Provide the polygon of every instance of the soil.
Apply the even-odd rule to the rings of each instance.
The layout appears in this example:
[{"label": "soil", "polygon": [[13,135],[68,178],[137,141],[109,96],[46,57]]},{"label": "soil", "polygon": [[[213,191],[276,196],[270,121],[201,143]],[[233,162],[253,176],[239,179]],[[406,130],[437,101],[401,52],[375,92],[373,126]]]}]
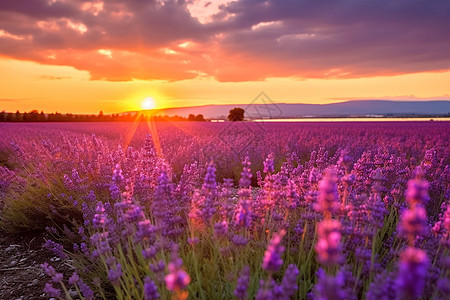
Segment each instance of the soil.
[{"label": "soil", "polygon": [[53,266],[59,272],[63,272],[65,276],[70,273],[70,267],[59,258],[54,256],[54,254],[42,248],[42,244],[45,242],[44,235],[39,232],[34,232],[15,234],[7,233],[0,230],[0,300],[31,299],[46,299],[43,289],[45,284],[51,280],[41,269],[40,264],[47,262]]}]

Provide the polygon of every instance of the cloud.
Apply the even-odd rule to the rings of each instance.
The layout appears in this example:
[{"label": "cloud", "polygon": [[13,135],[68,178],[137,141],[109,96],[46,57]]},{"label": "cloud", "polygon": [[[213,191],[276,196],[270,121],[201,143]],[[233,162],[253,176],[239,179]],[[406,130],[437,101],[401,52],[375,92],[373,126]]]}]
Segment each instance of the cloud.
[{"label": "cloud", "polygon": [[71,79],[71,77],[69,76],[60,76],[46,75],[45,75],[38,76],[38,79],[49,80],[56,80]]},{"label": "cloud", "polygon": [[148,1],[138,0],[82,1],[52,0],[16,1],[0,0],[0,55],[47,64],[72,66],[89,72],[93,80],[129,80],[133,79],[174,81],[198,77],[211,76],[220,81],[246,81],[263,80],[270,77],[323,78],[345,78],[378,76],[450,69],[450,41],[448,37],[450,2],[446,0],[329,0],[253,0],[221,1],[221,5],[210,5],[208,1],[158,0]]},{"label": "cloud", "polygon": [[0,98],[0,102],[18,102],[22,100],[20,99],[4,98]]}]

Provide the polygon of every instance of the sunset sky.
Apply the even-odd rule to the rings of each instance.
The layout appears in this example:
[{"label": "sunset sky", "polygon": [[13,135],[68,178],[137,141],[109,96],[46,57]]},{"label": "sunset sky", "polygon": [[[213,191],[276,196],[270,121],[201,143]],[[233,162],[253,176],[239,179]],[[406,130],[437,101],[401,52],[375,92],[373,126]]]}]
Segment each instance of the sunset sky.
[{"label": "sunset sky", "polygon": [[157,108],[211,104],[247,104],[263,90],[274,102],[299,103],[326,103],[357,99],[380,99],[411,100],[450,99],[450,0],[266,0],[209,1],[105,0],[101,1],[67,0],[0,0],[0,111],[28,111],[36,109],[48,112],[97,113],[102,109],[106,114],[140,109],[145,98],[154,97]]}]

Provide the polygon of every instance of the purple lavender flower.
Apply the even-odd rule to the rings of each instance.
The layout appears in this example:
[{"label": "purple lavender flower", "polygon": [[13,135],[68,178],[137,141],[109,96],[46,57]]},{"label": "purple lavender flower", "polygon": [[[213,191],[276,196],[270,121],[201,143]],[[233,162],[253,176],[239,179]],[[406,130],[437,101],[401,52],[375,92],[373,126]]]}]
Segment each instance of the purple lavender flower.
[{"label": "purple lavender flower", "polygon": [[52,281],[56,283],[58,283],[62,282],[63,278],[63,274],[61,273],[55,273],[53,277],[52,275]]},{"label": "purple lavender flower", "polygon": [[144,299],[147,300],[154,300],[159,299],[160,296],[159,295],[158,290],[155,284],[152,279],[148,276],[146,276],[144,280]]},{"label": "purple lavender flower", "polygon": [[285,230],[281,230],[278,234],[274,234],[274,235],[270,241],[267,249],[264,255],[262,266],[263,269],[270,272],[278,272],[281,267],[283,263],[282,257],[281,257],[285,249],[281,244],[282,239],[286,232]]},{"label": "purple lavender flower", "polygon": [[290,264],[287,268],[285,272],[285,274],[280,285],[281,291],[280,297],[277,298],[279,299],[286,300],[290,300],[295,294],[298,289],[297,280],[298,274],[299,276],[299,271],[296,265],[292,264]]},{"label": "purple lavender flower", "polygon": [[274,173],[274,157],[272,153],[271,152],[263,163],[264,167],[264,173]]},{"label": "purple lavender flower", "polygon": [[320,190],[317,203],[314,207],[318,212],[322,212],[325,214],[330,214],[337,211],[340,206],[338,202],[337,178],[336,171],[333,167],[327,170],[327,171],[324,177],[320,183]]},{"label": "purple lavender flower", "polygon": [[62,259],[67,259],[68,257],[64,252],[64,248],[61,244],[54,242],[51,240],[45,240],[47,241],[43,244],[43,248],[52,252],[56,255]]},{"label": "purple lavender flower", "polygon": [[151,247],[143,249],[142,252],[142,254],[144,258],[149,260],[154,258],[156,255],[158,251],[158,248],[154,246],[151,246]]},{"label": "purple lavender flower", "polygon": [[418,179],[413,179],[415,180],[410,180],[408,183],[408,187],[405,193],[405,196],[408,203],[409,203],[411,207],[414,206],[418,204],[423,205],[427,204],[430,198],[429,199],[428,191],[429,185],[427,181],[426,180]]},{"label": "purple lavender flower", "polygon": [[198,237],[194,237],[192,238],[188,238],[187,240],[188,244],[192,245],[191,246],[195,245],[199,243],[199,239]]},{"label": "purple lavender flower", "polygon": [[114,183],[111,183],[109,187],[110,195],[112,200],[117,201],[120,199],[121,193],[118,186]]},{"label": "purple lavender flower", "polygon": [[396,283],[399,291],[399,294],[406,299],[412,299],[418,297],[422,295],[425,284],[425,280],[427,272],[428,264],[428,259],[424,251],[413,247],[408,247],[405,251],[400,254],[400,260],[399,271]]},{"label": "purple lavender flower", "polygon": [[154,235],[156,231],[156,227],[152,225],[150,221],[150,220],[145,219],[147,220],[139,221],[137,225],[137,230],[135,236],[135,240],[136,242],[140,242],[144,240],[150,240]]},{"label": "purple lavender flower", "polygon": [[427,216],[425,208],[421,206],[415,206],[411,209],[405,210],[401,216],[400,227],[400,231],[408,236],[411,241],[415,239],[419,235],[423,233],[425,229]]},{"label": "purple lavender flower", "polygon": [[448,248],[450,248],[450,205],[448,205],[446,210],[443,216],[442,222],[441,226],[444,232],[443,234],[442,241],[443,245],[447,247]]},{"label": "purple lavender flower", "polygon": [[96,213],[94,216],[92,223],[94,228],[102,228],[105,222],[106,218],[105,210],[102,202],[100,201],[99,201],[96,208]]},{"label": "purple lavender flower", "polygon": [[273,295],[272,288],[274,282],[271,279],[266,285],[266,281],[262,280],[260,280],[260,286],[258,291],[255,297],[255,300],[272,300],[276,299],[275,295]]},{"label": "purple lavender flower", "polygon": [[317,272],[317,282],[313,289],[312,299],[317,300],[343,300],[348,298],[343,288],[345,283],[343,273],[338,272],[335,277],[329,276],[325,272],[321,267]]},{"label": "purple lavender flower", "polygon": [[342,150],[340,153],[340,156],[338,161],[338,165],[344,166],[346,169],[352,162],[351,157],[347,154],[350,152],[346,150]]},{"label": "purple lavender flower", "polygon": [[163,260],[159,260],[158,262],[151,264],[149,266],[154,275],[157,282],[159,283],[163,283],[164,281],[164,273],[166,266],[165,262]]},{"label": "purple lavender flower", "polygon": [[208,166],[204,180],[203,189],[207,189],[212,191],[215,190],[217,185],[216,180],[216,169],[212,161]]},{"label": "purple lavender flower", "polygon": [[165,276],[165,281],[167,289],[171,291],[179,291],[185,289],[190,282],[190,277],[185,271],[181,269],[181,264],[180,264],[176,262],[170,262],[168,267],[169,271],[169,274]]},{"label": "purple lavender flower", "polygon": [[233,235],[231,239],[232,243],[237,246],[244,246],[248,244],[248,239],[240,235]]},{"label": "purple lavender flower", "polygon": [[50,265],[46,262],[45,262],[39,266],[42,268],[46,275],[50,276],[51,277],[55,276],[56,273],[57,275],[55,268]]},{"label": "purple lavender flower", "polygon": [[247,298],[248,294],[248,287],[250,279],[250,269],[247,265],[241,272],[239,277],[237,283],[236,287],[234,291],[234,294],[237,299],[243,300]]},{"label": "purple lavender flower", "polygon": [[86,243],[82,242],[80,245],[80,248],[83,253],[84,254],[89,257],[90,252],[88,247]]},{"label": "purple lavender flower", "polygon": [[120,186],[124,178],[122,174],[122,172],[121,168],[119,164],[117,164],[114,169],[112,179],[113,183],[117,186]]},{"label": "purple lavender flower", "polygon": [[43,291],[50,297],[60,298],[61,294],[61,291],[59,289],[52,287],[54,286],[50,283],[46,283],[44,288]]},{"label": "purple lavender flower", "polygon": [[204,181],[202,188],[204,195],[204,201],[201,210],[202,217],[205,223],[209,223],[212,217],[216,211],[216,196],[217,191],[216,189],[217,185],[216,180],[216,169],[212,161],[208,166]]},{"label": "purple lavender flower", "polygon": [[227,234],[228,232],[228,222],[226,221],[221,221],[223,222],[218,222],[214,224],[214,230],[215,234],[219,236],[223,236]]},{"label": "purple lavender flower", "polygon": [[109,244],[108,237],[109,233],[107,232],[103,232],[101,233],[97,232],[91,236],[91,240],[92,244],[96,246],[97,248],[96,250],[100,255],[105,253],[111,250],[111,248]]},{"label": "purple lavender flower", "polygon": [[369,289],[366,294],[366,300],[385,300],[398,299],[397,294],[397,290],[395,282],[395,278],[393,273],[387,274],[387,270],[382,273],[376,275],[374,281],[370,284]]},{"label": "purple lavender flower", "polygon": [[320,173],[318,169],[314,167],[312,167],[308,179],[309,183],[312,185],[318,183],[320,179]]},{"label": "purple lavender flower", "polygon": [[169,168],[170,167],[164,164],[161,168],[160,174],[157,179],[157,183],[153,201],[152,206],[152,213],[156,220],[157,224],[161,224],[166,221],[168,216],[171,212],[169,208],[169,205],[172,200],[173,186],[170,182],[168,172]]},{"label": "purple lavender flower", "polygon": [[340,244],[341,234],[340,232],[341,228],[341,224],[339,221],[326,219],[318,224],[318,233],[319,239],[315,247],[316,252],[318,260],[321,264],[328,265],[339,263],[341,259],[340,251],[341,247]]},{"label": "purple lavender flower", "polygon": [[251,224],[251,220],[250,201],[244,198],[242,198],[239,204],[239,207],[237,213],[236,211],[235,221],[236,225],[249,228]]},{"label": "purple lavender flower", "polygon": [[69,281],[69,284],[73,285],[77,283],[80,279],[79,275],[78,275],[75,271],[71,277],[70,276],[68,283]]},{"label": "purple lavender flower", "polygon": [[108,278],[114,286],[116,286],[120,284],[120,280],[122,275],[123,275],[120,262],[119,264],[118,262],[115,267],[110,269],[108,274]]},{"label": "purple lavender flower", "polygon": [[251,182],[252,175],[251,172],[251,163],[248,156],[246,156],[244,161],[242,162],[243,168],[242,172],[241,173],[241,177],[239,183],[241,188],[247,188],[250,186]]},{"label": "purple lavender flower", "polygon": [[387,212],[385,208],[385,204],[384,203],[381,199],[378,193],[373,193],[369,199],[369,202],[367,206],[368,210],[370,213],[369,217],[369,221],[374,227],[379,228],[383,227],[384,223],[384,217]]},{"label": "purple lavender flower", "polygon": [[91,288],[85,283],[80,279],[77,284],[80,289],[82,295],[88,300],[93,300],[95,295]]},{"label": "purple lavender flower", "polygon": [[440,278],[437,283],[437,287],[440,292],[443,296],[448,295],[446,296],[450,295],[450,278]]}]

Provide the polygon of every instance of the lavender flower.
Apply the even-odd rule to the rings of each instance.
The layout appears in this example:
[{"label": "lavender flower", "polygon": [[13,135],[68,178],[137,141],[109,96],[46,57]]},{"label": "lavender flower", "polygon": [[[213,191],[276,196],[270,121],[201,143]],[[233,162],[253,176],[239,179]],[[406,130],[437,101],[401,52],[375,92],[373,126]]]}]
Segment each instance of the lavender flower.
[{"label": "lavender flower", "polygon": [[144,278],[144,299],[147,300],[154,300],[159,299],[160,296],[159,295],[158,290],[155,284],[152,279],[148,276]]},{"label": "lavender flower", "polygon": [[327,171],[319,186],[320,190],[317,203],[314,207],[315,207],[316,211],[321,212],[325,214],[330,214],[338,210],[340,206],[338,202],[337,178],[336,171],[333,167],[327,170]]},{"label": "lavender flower", "polygon": [[228,232],[228,223],[227,221],[223,221],[214,224],[214,230],[215,234],[219,236],[223,236],[227,234]]},{"label": "lavender flower", "polygon": [[324,220],[318,224],[318,233],[319,239],[315,247],[318,259],[321,264],[328,265],[339,263],[341,259],[340,250],[341,249],[340,245],[341,233],[340,234],[341,227],[341,223],[336,220],[330,220],[326,219],[328,220]]},{"label": "lavender flower", "polygon": [[68,257],[64,252],[64,248],[61,244],[54,242],[51,240],[45,240],[47,241],[43,244],[43,248],[44,248],[52,252],[56,255],[62,259],[67,259]]},{"label": "lavender flower", "polygon": [[61,291],[59,289],[52,287],[54,286],[50,283],[46,283],[45,286],[46,287],[42,290],[50,297],[52,297],[59,298],[61,295]]},{"label": "lavender flower", "polygon": [[110,269],[108,274],[108,278],[114,286],[118,286],[120,283],[121,276],[123,275],[120,262],[119,264],[118,262],[115,267]]},{"label": "lavender flower", "polygon": [[271,152],[263,163],[264,167],[264,173],[274,173],[274,157],[272,153]]},{"label": "lavender flower", "polygon": [[77,283],[80,279],[79,275],[78,275],[75,271],[71,277],[70,276],[68,283],[69,281],[69,284],[73,285]]},{"label": "lavender flower", "polygon": [[92,223],[94,228],[102,228],[105,222],[106,218],[105,210],[102,202],[99,201],[96,208],[96,213],[94,216]]},{"label": "lavender flower", "polygon": [[164,261],[163,260],[159,260],[158,262],[151,264],[149,266],[154,275],[157,282],[159,283],[163,283],[164,281],[164,273],[166,265]]},{"label": "lavender flower", "polygon": [[386,270],[384,272],[377,275],[372,283],[370,284],[369,289],[366,294],[366,300],[386,300],[397,299],[397,291],[394,274],[386,274]]},{"label": "lavender flower", "polygon": [[244,246],[248,244],[248,239],[240,235],[233,235],[231,239],[232,243],[237,246]]},{"label": "lavender flower", "polygon": [[296,265],[292,264],[290,264],[287,268],[280,287],[281,289],[281,293],[280,297],[277,298],[279,299],[286,300],[290,300],[295,294],[298,289],[297,280],[298,274],[299,276],[299,271]]},{"label": "lavender flower", "polygon": [[410,240],[414,240],[416,236],[417,236],[423,233],[425,229],[426,221],[427,217],[425,208],[419,206],[415,206],[411,209],[405,210],[401,216],[400,227],[400,231],[407,235]]},{"label": "lavender flower", "polygon": [[93,300],[94,298],[94,293],[90,287],[80,279],[77,284],[79,287],[82,295],[88,300]]},{"label": "lavender flower", "polygon": [[239,207],[235,217],[235,221],[236,225],[249,228],[251,224],[251,217],[250,204],[248,199],[242,198],[239,204]]},{"label": "lavender flower", "polygon": [[40,267],[44,270],[45,274],[51,277],[53,282],[57,283],[62,282],[63,278],[63,274],[61,273],[57,273],[55,269],[50,265],[46,262],[40,265]]},{"label": "lavender flower", "polygon": [[281,257],[285,249],[281,244],[282,239],[286,232],[285,230],[281,230],[278,234],[274,234],[274,235],[269,243],[267,250],[265,252],[263,260],[262,268],[267,271],[274,272],[278,272],[283,263],[282,257]]},{"label": "lavender flower", "polygon": [[427,181],[425,180],[417,179],[413,179],[415,180],[410,180],[408,183],[408,187],[405,193],[405,196],[407,201],[410,205],[411,207],[416,205],[418,204],[423,205],[427,204],[430,198],[429,199],[428,191],[429,185]]},{"label": "lavender flower", "polygon": [[338,272],[335,277],[328,276],[321,267],[317,272],[317,282],[313,289],[312,299],[317,300],[343,300],[348,298],[343,288],[345,283],[343,273]]},{"label": "lavender flower", "polygon": [[205,223],[209,223],[212,217],[216,211],[216,189],[217,185],[216,180],[216,169],[212,161],[208,166],[203,185],[202,190],[205,196],[203,206],[201,209],[202,217]]},{"label": "lavender flower", "polygon": [[241,173],[241,177],[239,183],[241,188],[247,188],[250,186],[251,182],[252,175],[251,172],[251,163],[248,156],[247,156],[243,162],[242,161],[243,169]]},{"label": "lavender flower", "polygon": [[124,178],[122,174],[122,172],[121,168],[119,164],[117,164],[114,169],[112,179],[113,183],[117,186],[120,186]]},{"label": "lavender flower", "polygon": [[250,269],[247,265],[241,272],[237,282],[236,289],[235,287],[234,293],[235,297],[241,300],[246,299],[248,296],[248,287],[250,279]]},{"label": "lavender flower", "polygon": [[273,282],[274,284],[273,280],[268,280],[270,281],[266,284],[267,283],[263,280],[260,280],[260,286],[257,294],[256,295],[255,300],[272,300],[276,298],[277,297],[274,297],[272,290]]},{"label": "lavender flower", "polygon": [[165,280],[166,286],[168,290],[177,292],[185,289],[190,282],[190,276],[181,268],[182,264],[182,260],[174,253],[172,255],[172,261],[168,264],[169,274],[165,276]]},{"label": "lavender flower", "polygon": [[422,295],[425,284],[425,280],[428,266],[428,259],[424,251],[413,247],[408,247],[405,251],[401,253],[400,258],[399,272],[396,283],[399,291],[399,294],[406,299],[412,299],[416,297],[420,297]]},{"label": "lavender flower", "polygon": [[154,246],[151,246],[151,247],[143,249],[142,252],[142,254],[144,258],[149,260],[154,258],[156,255],[158,251],[158,248]]}]

